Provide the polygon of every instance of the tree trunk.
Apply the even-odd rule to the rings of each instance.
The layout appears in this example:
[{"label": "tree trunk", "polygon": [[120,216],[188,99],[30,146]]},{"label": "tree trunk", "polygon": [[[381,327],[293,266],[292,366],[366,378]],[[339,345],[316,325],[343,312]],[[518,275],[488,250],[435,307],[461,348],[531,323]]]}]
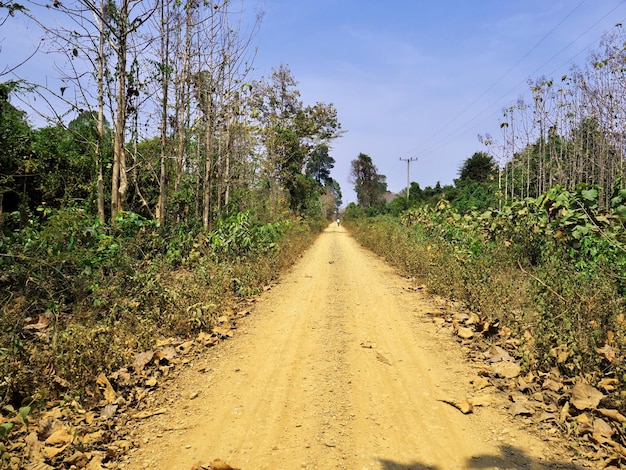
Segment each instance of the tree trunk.
[{"label": "tree trunk", "polygon": [[129,5],[129,0],[123,0],[122,6],[119,13],[120,13],[119,27],[116,47],[117,59],[117,65],[116,69],[118,84],[117,88],[116,105],[117,106],[114,139],[114,153],[111,198],[111,211],[112,219],[116,217],[119,211],[124,209],[124,201],[127,189],[125,142],[126,110],[126,99],[127,93],[126,89],[127,79],[126,73]]},{"label": "tree trunk", "polygon": [[97,75],[98,97],[98,119],[97,123],[98,139],[96,150],[96,157],[98,174],[97,177],[97,202],[98,218],[100,222],[104,224],[106,220],[104,201],[103,155],[102,154],[102,149],[104,137],[104,76],[105,60],[104,55],[105,37],[103,20],[105,13],[105,0],[100,0],[100,19],[96,18],[99,30],[99,41],[97,61],[98,66]]},{"label": "tree trunk", "polygon": [[212,157],[211,153],[212,145],[212,132],[210,124],[207,119],[205,134],[205,157],[204,164],[203,187],[203,196],[202,200],[203,204],[203,226],[207,229],[209,225],[211,205],[210,203],[211,183],[211,170],[212,172],[211,163]]},{"label": "tree trunk", "polygon": [[169,43],[170,35],[165,12],[165,5],[168,0],[161,0],[160,5],[161,29],[161,84],[162,88],[161,105],[161,122],[160,145],[160,165],[159,188],[159,196],[156,217],[162,227],[166,224],[166,166],[167,144],[167,110],[168,100],[169,78],[168,68],[169,62]]}]

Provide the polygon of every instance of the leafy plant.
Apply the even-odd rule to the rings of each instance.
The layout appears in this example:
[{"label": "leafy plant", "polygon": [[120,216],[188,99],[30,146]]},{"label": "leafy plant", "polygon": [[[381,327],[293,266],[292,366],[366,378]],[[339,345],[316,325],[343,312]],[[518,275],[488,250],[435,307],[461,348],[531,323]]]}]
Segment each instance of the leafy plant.
[{"label": "leafy plant", "polygon": [[216,226],[207,236],[209,244],[214,254],[220,259],[226,259],[230,257],[235,259],[244,258],[251,255],[263,254],[274,248],[278,240],[283,236],[284,230],[287,226],[283,223],[263,224],[259,222],[253,222],[249,210],[219,220]]},{"label": "leafy plant", "polygon": [[[344,220],[362,243],[385,257],[410,275],[418,277],[427,284],[430,291],[460,302],[470,309],[508,327],[523,346],[526,366],[548,369],[556,366],[568,375],[610,373],[622,376],[624,360],[610,362],[596,351],[607,345],[626,345],[623,315],[626,272],[626,239],[623,216],[616,210],[603,211],[599,203],[600,187],[583,184],[571,191],[555,186],[539,197],[513,201],[497,209],[461,211],[452,203],[442,199],[434,205],[423,205],[406,210],[398,219],[390,216],[370,218],[354,209]],[[616,191],[614,206],[619,207],[623,202],[620,191]]]}]

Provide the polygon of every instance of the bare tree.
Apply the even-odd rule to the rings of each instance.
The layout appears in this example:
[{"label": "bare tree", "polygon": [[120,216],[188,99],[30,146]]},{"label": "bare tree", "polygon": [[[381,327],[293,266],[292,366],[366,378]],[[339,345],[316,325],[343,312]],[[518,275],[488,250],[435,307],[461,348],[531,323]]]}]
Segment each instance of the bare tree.
[{"label": "bare tree", "polygon": [[228,193],[229,177],[234,134],[233,130],[240,118],[242,110],[240,88],[251,66],[251,42],[258,28],[260,20],[259,16],[249,30],[243,31],[241,18],[244,10],[236,11],[230,10],[231,2],[224,1],[220,3],[209,2],[208,6],[198,12],[203,15],[196,23],[205,25],[198,32],[198,39],[202,45],[197,56],[197,67],[192,76],[194,94],[201,117],[202,136],[199,140],[203,151],[197,167],[200,172],[200,176],[202,196],[201,200],[203,225],[208,227],[213,211],[219,212]]}]

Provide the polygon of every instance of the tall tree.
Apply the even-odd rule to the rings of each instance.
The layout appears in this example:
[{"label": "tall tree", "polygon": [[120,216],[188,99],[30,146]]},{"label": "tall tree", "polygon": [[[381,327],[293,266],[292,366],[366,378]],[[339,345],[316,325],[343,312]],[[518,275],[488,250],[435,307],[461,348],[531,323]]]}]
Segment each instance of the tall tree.
[{"label": "tall tree", "polygon": [[269,197],[271,210],[278,206],[279,202],[284,196],[284,182],[289,179],[289,172],[290,164],[303,158],[295,130],[296,126],[295,120],[297,115],[303,108],[296,82],[290,71],[285,65],[281,65],[278,69],[273,69],[270,77],[255,83],[255,108],[254,113],[259,123],[260,137],[264,147],[265,157],[262,161],[262,177],[265,181],[269,190]]},{"label": "tall tree", "polygon": [[281,197],[285,191],[292,211],[306,205],[301,196],[306,193],[301,186],[306,180],[300,177],[305,170],[309,159],[320,157],[315,152],[324,151],[322,147],[341,135],[341,126],[337,118],[337,112],[332,104],[318,103],[307,107],[301,102],[296,80],[285,65],[273,70],[271,77],[257,84],[256,107],[258,119],[262,130],[261,135],[266,157],[264,170],[270,189],[270,196],[273,201]]},{"label": "tall tree", "polygon": [[[113,128],[113,157],[111,179],[111,216],[115,217],[118,211],[123,209],[128,186],[126,157],[127,125],[129,116],[137,111],[136,101],[139,94],[137,75],[137,58],[140,46],[151,40],[148,30],[143,31],[146,20],[156,11],[153,2],[138,2],[130,0],[78,0],[74,2],[54,2],[48,11],[61,16],[54,28],[42,22],[42,18],[30,14],[31,18],[38,23],[47,34],[49,51],[65,54],[67,60],[62,68],[62,85],[59,90],[45,89],[56,101],[66,104],[66,110],[75,111],[98,108],[100,139],[103,138],[105,108],[109,111]],[[100,220],[104,219],[104,202],[103,175],[98,170],[98,208]],[[51,111],[56,122],[63,123],[64,115],[49,101]],[[103,157],[98,151],[96,155],[98,169],[103,165]],[[90,78],[96,81],[95,88]]]},{"label": "tall tree", "polygon": [[162,226],[165,224],[166,216],[166,189],[168,140],[168,113],[170,77],[170,40],[171,36],[167,25],[170,25],[171,16],[169,8],[171,3],[166,0],[160,0],[159,8],[161,29],[159,78],[161,82],[161,95],[160,150],[159,187],[159,200],[157,208],[156,216]]},{"label": "tall tree", "polygon": [[351,181],[355,186],[355,190],[358,204],[365,208],[376,207],[382,204],[384,200],[383,197],[387,189],[386,176],[379,174],[377,169],[370,156],[360,153],[356,159],[351,161]]},{"label": "tall tree", "polygon": [[105,120],[104,114],[105,100],[104,89],[106,60],[105,57],[105,46],[107,38],[107,30],[105,29],[104,20],[106,16],[106,7],[105,0],[100,0],[98,7],[99,9],[99,14],[95,16],[98,34],[96,58],[95,62],[96,66],[97,98],[97,123],[98,137],[96,147],[97,185],[97,204],[98,218],[101,223],[105,223],[106,219],[105,208],[104,185],[104,155],[103,148],[104,144]]},{"label": "tall tree", "polygon": [[311,152],[310,158],[308,159],[305,172],[307,176],[313,177],[319,186],[327,186],[331,181],[331,171],[334,166],[335,162],[334,158],[329,155],[329,148],[327,144],[321,144]]},{"label": "tall tree", "polygon": [[[108,2],[108,19],[105,23],[110,29],[109,43],[114,52],[116,85],[115,90],[113,164],[112,168],[111,205],[111,215],[113,219],[123,209],[128,186],[126,156],[126,129],[129,115],[131,111],[130,104],[131,99],[137,92],[136,83],[130,79],[132,75],[128,62],[129,49],[133,44],[134,36],[138,34],[138,30],[155,11],[154,4],[148,10],[137,10],[139,3],[131,0],[119,0],[119,4],[113,1]],[[87,0],[82,0],[93,9],[98,7]]]},{"label": "tall tree", "polygon": [[334,211],[337,215],[339,213],[342,203],[342,193],[341,188],[339,182],[332,178],[330,182],[327,186],[333,196],[334,202]]},{"label": "tall tree", "polygon": [[501,124],[504,134],[504,150],[506,162],[500,165],[504,170],[503,178],[504,194],[511,197],[537,196],[557,184],[572,190],[577,183],[597,184],[606,190],[600,192],[599,202],[607,208],[610,202],[610,190],[617,181],[621,186],[626,181],[624,151],[626,147],[626,101],[624,73],[626,63],[625,34],[621,26],[617,26],[603,37],[599,50],[593,51],[584,67],[572,66],[569,74],[563,75],[559,81],[544,77],[528,82],[535,106],[526,106],[522,100],[505,110],[505,122]]},{"label": "tall tree", "polygon": [[492,156],[484,152],[475,152],[471,157],[464,161],[459,171],[459,178],[461,181],[466,180],[470,180],[481,183],[494,180],[497,173],[497,166]]},{"label": "tall tree", "polygon": [[201,118],[200,123],[201,133],[198,137],[200,159],[197,164],[198,178],[202,196],[201,200],[203,225],[208,226],[213,215],[221,210],[223,204],[227,204],[230,196],[230,176],[234,151],[234,138],[239,135],[236,130],[240,122],[245,107],[242,103],[243,95],[241,88],[250,69],[251,60],[249,46],[258,26],[259,16],[251,29],[242,30],[240,13],[231,12],[229,0],[220,4],[216,2],[207,2],[204,7],[204,12],[207,26],[198,36],[199,43],[197,61],[197,68],[191,75],[193,93]]}]

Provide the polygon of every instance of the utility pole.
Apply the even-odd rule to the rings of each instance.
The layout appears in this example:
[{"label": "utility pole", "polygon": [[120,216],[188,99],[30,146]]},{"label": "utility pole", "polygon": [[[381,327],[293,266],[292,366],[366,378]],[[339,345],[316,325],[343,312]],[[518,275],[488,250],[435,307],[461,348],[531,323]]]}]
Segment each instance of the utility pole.
[{"label": "utility pole", "polygon": [[407,205],[408,206],[409,199],[410,183],[410,162],[413,161],[417,161],[418,159],[417,157],[403,158],[399,157],[401,161],[406,161],[407,163],[407,187],[406,191]]}]

